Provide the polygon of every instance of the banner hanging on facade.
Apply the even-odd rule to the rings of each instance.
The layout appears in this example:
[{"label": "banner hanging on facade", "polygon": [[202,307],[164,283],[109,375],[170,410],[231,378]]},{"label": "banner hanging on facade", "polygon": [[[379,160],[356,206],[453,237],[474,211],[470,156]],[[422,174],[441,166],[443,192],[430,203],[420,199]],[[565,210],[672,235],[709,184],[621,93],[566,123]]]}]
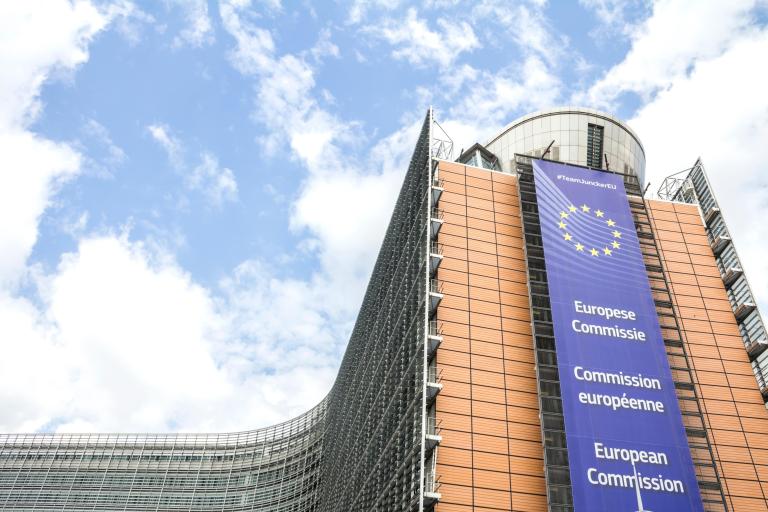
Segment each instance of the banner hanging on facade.
[{"label": "banner hanging on facade", "polygon": [[534,159],[533,166],[553,321],[575,512],[622,512],[703,511],[702,503],[646,270],[621,176]]}]

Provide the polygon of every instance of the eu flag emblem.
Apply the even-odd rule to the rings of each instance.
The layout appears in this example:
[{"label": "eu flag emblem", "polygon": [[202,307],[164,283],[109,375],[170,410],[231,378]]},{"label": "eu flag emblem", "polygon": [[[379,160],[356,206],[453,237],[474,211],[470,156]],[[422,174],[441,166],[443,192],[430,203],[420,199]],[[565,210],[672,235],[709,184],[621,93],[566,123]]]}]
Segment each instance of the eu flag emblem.
[{"label": "eu flag emblem", "polygon": [[576,252],[593,257],[610,257],[621,248],[622,240],[622,234],[615,221],[607,217],[604,211],[593,208],[586,204],[580,206],[570,205],[559,213],[558,228],[561,232],[564,242],[572,246]]}]

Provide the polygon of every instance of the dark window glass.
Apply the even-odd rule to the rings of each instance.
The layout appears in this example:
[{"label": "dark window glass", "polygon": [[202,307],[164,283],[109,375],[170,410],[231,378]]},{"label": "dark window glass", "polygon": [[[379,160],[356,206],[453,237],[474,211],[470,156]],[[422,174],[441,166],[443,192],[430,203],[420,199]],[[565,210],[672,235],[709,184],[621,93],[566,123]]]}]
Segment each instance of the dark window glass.
[{"label": "dark window glass", "polygon": [[603,128],[604,127],[592,124],[588,124],[587,151],[587,166],[595,168],[602,168],[603,142]]}]

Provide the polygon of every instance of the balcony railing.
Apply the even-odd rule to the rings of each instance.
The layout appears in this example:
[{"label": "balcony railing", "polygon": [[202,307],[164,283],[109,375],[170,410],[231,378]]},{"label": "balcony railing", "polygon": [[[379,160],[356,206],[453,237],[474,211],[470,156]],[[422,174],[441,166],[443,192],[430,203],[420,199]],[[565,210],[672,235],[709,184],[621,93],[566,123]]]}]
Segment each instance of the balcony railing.
[{"label": "balcony railing", "polygon": [[427,384],[434,385],[438,385],[442,386],[441,382],[442,378],[443,369],[435,366],[427,367]]},{"label": "balcony railing", "polygon": [[432,417],[426,417],[426,435],[431,436],[439,436],[441,431],[441,424],[442,420],[440,418]]},{"label": "balcony railing", "polygon": [[430,266],[430,275],[434,275],[437,269],[440,265],[442,261],[443,257],[443,248],[442,244],[433,241],[430,245],[430,252],[429,256]]},{"label": "balcony railing", "polygon": [[424,493],[424,509],[434,506],[435,503],[440,500],[441,496],[439,490],[441,485],[440,482],[440,477],[432,470],[425,472]]},{"label": "balcony railing", "polygon": [[442,284],[439,280],[435,279],[431,279],[429,285],[429,316],[432,317],[436,316],[438,306],[442,300],[443,296],[442,289]]},{"label": "balcony railing", "polygon": [[708,225],[720,214],[720,209],[714,206],[709,208],[709,209],[704,216],[705,223]]},{"label": "balcony railing", "polygon": [[718,255],[730,244],[731,240],[730,236],[724,234],[720,234],[713,238],[711,245],[713,251],[715,255]]},{"label": "balcony railing", "polygon": [[436,208],[432,208],[430,216],[431,235],[431,239],[435,240],[441,228],[444,221],[444,213],[442,209]]},{"label": "balcony railing", "polygon": [[756,340],[753,340],[746,344],[745,347],[752,362],[768,348],[768,340],[764,339],[760,339]]},{"label": "balcony railing", "polygon": [[444,190],[443,185],[443,180],[435,177],[432,181],[432,185],[431,198],[432,201],[431,206],[434,207],[438,204],[441,196]]},{"label": "balcony railing", "polygon": [[738,323],[742,323],[756,308],[756,304],[751,302],[746,302],[738,305],[734,311],[735,318]]},{"label": "balcony railing", "polygon": [[722,276],[723,282],[726,288],[730,288],[743,274],[743,270],[738,267],[729,267],[726,271],[724,275]]},{"label": "balcony railing", "polygon": [[434,356],[438,347],[443,342],[442,327],[442,322],[435,320],[430,320],[428,324],[427,340],[428,356],[428,360],[431,360]]}]

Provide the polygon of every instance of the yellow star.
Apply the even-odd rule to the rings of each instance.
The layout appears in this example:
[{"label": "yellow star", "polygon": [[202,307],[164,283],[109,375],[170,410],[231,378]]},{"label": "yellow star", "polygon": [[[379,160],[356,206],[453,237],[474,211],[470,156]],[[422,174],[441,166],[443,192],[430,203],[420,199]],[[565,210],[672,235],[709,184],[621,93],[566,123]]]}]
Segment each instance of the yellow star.
[{"label": "yellow star", "polygon": [[577,211],[577,207],[573,206],[575,205],[570,205],[572,206],[569,206],[569,211],[571,212],[575,212]]},{"label": "yellow star", "polygon": [[581,244],[576,242],[575,247],[577,251],[582,251],[583,253],[584,246]]},{"label": "yellow star", "polygon": [[615,229],[612,233],[614,237],[619,238],[621,238],[621,233],[616,230]]},{"label": "yellow star", "polygon": [[560,213],[560,217],[563,218],[567,218],[568,216],[568,214],[563,211],[561,212]]},{"label": "yellow star", "polygon": [[602,217],[604,216],[604,212],[598,209],[598,210],[595,211],[596,216],[598,217]]},{"label": "yellow star", "polygon": [[616,249],[620,248],[620,243],[616,241],[613,241],[612,244],[611,244],[614,249]]},{"label": "yellow star", "polygon": [[614,221],[610,219],[606,221],[608,226],[613,227],[615,225],[615,221]]},{"label": "yellow star", "polygon": [[572,239],[572,235],[568,234],[570,233],[565,233],[564,238],[566,241],[570,241]]},{"label": "yellow star", "polygon": [[612,250],[606,247],[603,250],[604,254],[610,256],[612,254]]},{"label": "yellow star", "polygon": [[561,229],[565,229],[566,227],[566,223],[565,223],[561,221],[559,222],[559,226]]},{"label": "yellow star", "polygon": [[586,205],[582,205],[581,208],[583,212],[589,212],[591,208]]},{"label": "yellow star", "polygon": [[599,252],[594,248],[593,247],[590,251],[591,255],[594,256],[598,256]]}]

